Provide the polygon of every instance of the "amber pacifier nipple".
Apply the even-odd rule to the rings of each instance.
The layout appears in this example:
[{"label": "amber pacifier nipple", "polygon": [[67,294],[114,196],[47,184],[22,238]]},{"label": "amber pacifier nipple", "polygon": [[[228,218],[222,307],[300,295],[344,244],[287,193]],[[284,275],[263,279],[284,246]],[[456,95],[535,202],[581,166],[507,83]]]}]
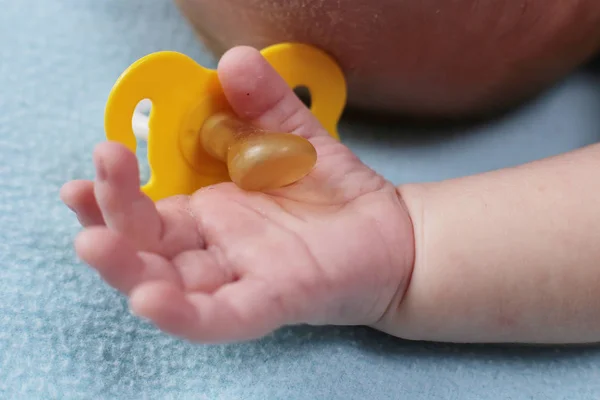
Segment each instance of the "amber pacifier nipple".
[{"label": "amber pacifier nipple", "polygon": [[201,142],[205,150],[216,159],[226,162],[231,180],[242,189],[252,191],[272,190],[286,186],[296,182],[310,173],[317,161],[316,148],[307,140],[295,134],[272,132],[257,128],[230,113],[224,112],[213,115],[206,119],[200,131]]}]

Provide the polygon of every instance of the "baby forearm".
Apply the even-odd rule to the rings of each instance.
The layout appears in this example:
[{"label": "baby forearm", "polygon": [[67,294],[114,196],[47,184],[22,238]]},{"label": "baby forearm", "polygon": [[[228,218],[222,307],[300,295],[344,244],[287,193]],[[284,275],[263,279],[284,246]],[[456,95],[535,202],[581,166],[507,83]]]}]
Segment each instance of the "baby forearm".
[{"label": "baby forearm", "polygon": [[409,209],[414,225],[416,245],[416,258],[410,285],[380,328],[410,339],[462,342],[498,342],[569,343],[600,341],[600,145],[594,145],[578,151],[517,167],[438,183],[401,186],[399,189]]}]

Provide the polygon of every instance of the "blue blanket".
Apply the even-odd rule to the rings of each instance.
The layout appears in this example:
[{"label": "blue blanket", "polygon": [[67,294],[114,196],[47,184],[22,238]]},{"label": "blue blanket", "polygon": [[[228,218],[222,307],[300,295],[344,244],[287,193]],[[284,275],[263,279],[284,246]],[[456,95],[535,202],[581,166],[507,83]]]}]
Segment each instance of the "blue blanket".
[{"label": "blue blanket", "polygon": [[[92,177],[91,151],[95,143],[103,140],[103,108],[106,97],[117,76],[133,61],[150,52],[169,49],[185,52],[209,67],[215,62],[206,55],[169,0],[0,0],[0,399],[451,399],[600,399],[600,349],[595,347],[549,348],[490,346],[463,346],[404,342],[364,328],[286,328],[261,341],[234,345],[212,346],[193,345],[168,337],[130,315],[124,299],[101,282],[95,274],[75,259],[71,241],[79,228],[74,217],[58,200],[58,189],[67,179]],[[517,112],[487,125],[443,129],[441,133],[410,129],[397,123],[376,126],[347,117],[341,129],[344,140],[369,164],[396,183],[441,179],[512,165],[573,149],[600,139],[600,79],[594,71],[584,70]]]}]

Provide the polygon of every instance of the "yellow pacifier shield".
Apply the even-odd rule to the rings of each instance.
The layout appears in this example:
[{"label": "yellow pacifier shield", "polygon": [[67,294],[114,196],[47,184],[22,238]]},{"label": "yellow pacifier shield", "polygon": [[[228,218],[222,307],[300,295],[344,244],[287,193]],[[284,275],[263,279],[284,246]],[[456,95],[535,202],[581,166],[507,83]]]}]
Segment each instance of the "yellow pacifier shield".
[{"label": "yellow pacifier shield", "polygon": [[[119,78],[110,93],[105,112],[105,127],[107,140],[120,142],[135,154],[136,142],[132,127],[132,116],[136,106],[141,100],[148,99],[153,103],[149,120],[148,147],[148,162],[150,169],[150,179],[142,189],[153,201],[179,194],[190,194],[205,186],[231,180],[226,163],[210,155],[202,145],[199,133],[205,121],[212,116],[231,111],[222,89],[216,71],[202,67],[189,57],[179,53],[166,51],[154,53],[142,58],[129,67]],[[337,126],[346,102],[346,84],[342,71],[331,57],[316,48],[304,44],[286,43],[265,48],[261,53],[291,88],[306,86],[311,93],[311,111],[333,138],[339,139]]]}]

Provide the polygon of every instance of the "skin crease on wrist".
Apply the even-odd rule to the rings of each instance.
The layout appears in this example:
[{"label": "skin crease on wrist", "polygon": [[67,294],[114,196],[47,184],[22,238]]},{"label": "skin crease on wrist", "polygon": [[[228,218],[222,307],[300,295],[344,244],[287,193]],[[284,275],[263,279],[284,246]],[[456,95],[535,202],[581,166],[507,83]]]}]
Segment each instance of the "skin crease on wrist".
[{"label": "skin crease on wrist", "polygon": [[464,0],[451,1],[351,0],[174,0],[209,49],[218,57],[233,46],[248,45],[259,48],[286,41],[297,41],[312,44],[332,54],[344,69],[349,83],[349,106],[372,111],[390,112],[418,116],[455,118],[496,112],[515,105],[557,81],[586,61],[600,48],[600,3],[596,0],[496,0],[492,1]]},{"label": "skin crease on wrist", "polygon": [[376,328],[410,339],[458,342],[489,342],[541,344],[596,344],[600,342],[600,310],[597,306],[600,283],[599,213],[597,205],[600,200],[598,179],[600,144],[594,144],[578,150],[518,166],[440,182],[403,185],[399,190],[412,217],[415,236],[415,264],[410,284],[402,298],[393,305],[396,312],[388,313]]}]

